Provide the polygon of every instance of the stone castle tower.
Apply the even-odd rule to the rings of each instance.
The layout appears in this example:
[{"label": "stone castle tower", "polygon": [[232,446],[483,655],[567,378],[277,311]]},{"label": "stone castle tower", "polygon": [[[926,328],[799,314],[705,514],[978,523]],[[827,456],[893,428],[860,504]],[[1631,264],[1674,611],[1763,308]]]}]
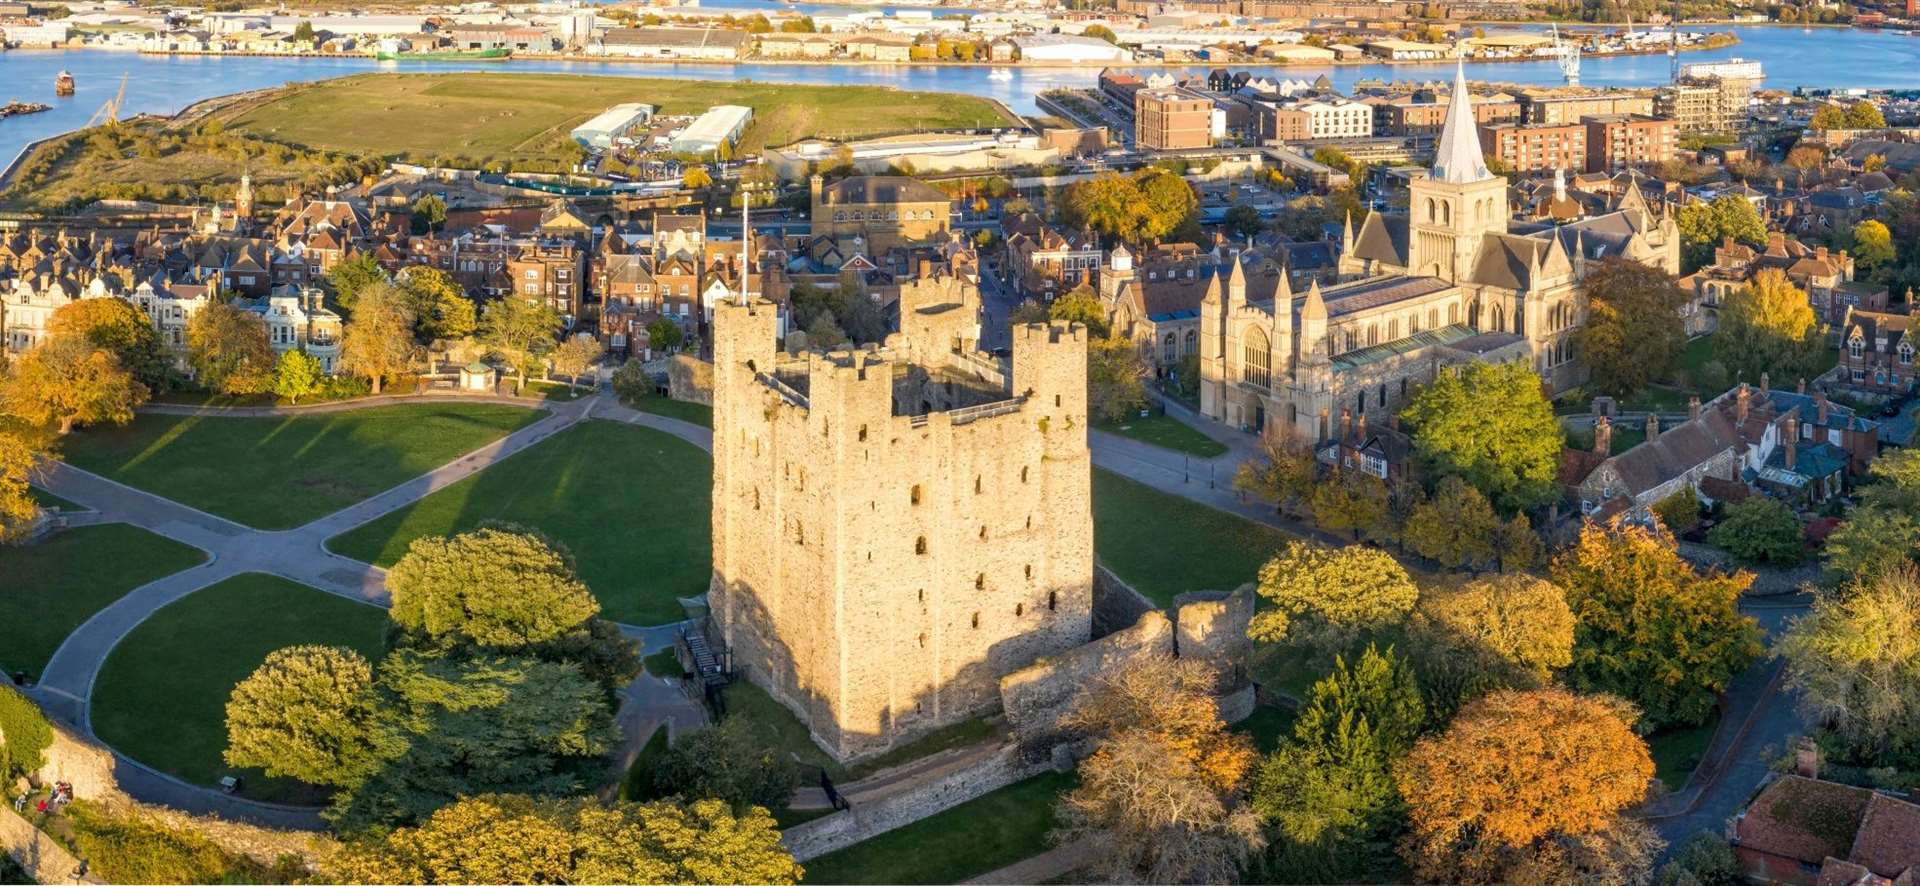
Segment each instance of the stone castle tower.
[{"label": "stone castle tower", "polygon": [[1034,324],[1015,328],[1010,362],[976,352],[979,302],[971,284],[940,275],[903,286],[901,329],[881,347],[787,355],[776,351],[776,307],[765,301],[719,303],[714,316],[713,579],[709,597],[714,639],[730,650],[735,668],[795,711],[819,743],[841,760],[879,752],[920,734],[996,708],[1000,676],[1089,640],[1093,567],[1084,328]]}]

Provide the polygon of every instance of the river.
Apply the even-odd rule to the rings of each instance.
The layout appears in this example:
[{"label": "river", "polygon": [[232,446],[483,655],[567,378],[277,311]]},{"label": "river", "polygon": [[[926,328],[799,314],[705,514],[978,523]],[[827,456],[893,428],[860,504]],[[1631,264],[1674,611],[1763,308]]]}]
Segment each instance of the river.
[{"label": "river", "polygon": [[[123,113],[173,113],[192,103],[213,96],[369,71],[507,71],[832,84],[862,84],[958,92],[1000,99],[1018,111],[1034,112],[1034,95],[1052,87],[1093,85],[1098,68],[752,63],[726,64],[515,60],[496,63],[379,62],[370,58],[168,56],[97,50],[13,50],[0,53],[0,103],[15,99],[53,104],[51,111],[0,120],[0,166],[10,161],[29,141],[81,127],[115,92],[123,75],[128,78]],[[1920,88],[1920,39],[1889,32],[1849,29],[1728,26],[1743,42],[1731,48],[1683,54],[1686,61],[1742,57],[1764,62],[1769,86]],[[1276,77],[1312,78],[1324,73],[1342,90],[1365,78],[1440,78],[1451,65],[1425,64],[1314,66],[1232,66]],[[1586,57],[1582,63],[1582,82],[1591,85],[1645,86],[1667,82],[1670,62],[1665,55]],[[1557,67],[1550,61],[1478,63],[1469,67],[1472,79],[1520,83],[1558,83]],[[60,70],[73,72],[79,89],[73,97],[55,98],[52,83]],[[632,95],[609,95],[609,104],[646,99],[643,88]]]}]

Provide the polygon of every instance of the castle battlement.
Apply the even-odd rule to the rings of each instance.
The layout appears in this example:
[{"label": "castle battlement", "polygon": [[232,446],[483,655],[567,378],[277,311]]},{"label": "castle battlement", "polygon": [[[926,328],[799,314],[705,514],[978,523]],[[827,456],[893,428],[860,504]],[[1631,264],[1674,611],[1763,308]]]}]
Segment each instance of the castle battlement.
[{"label": "castle battlement", "polygon": [[999,677],[1088,640],[1091,632],[1092,536],[1085,366],[1086,332],[1076,325],[1016,327],[1013,354],[1004,360],[976,352],[972,285],[941,277],[905,287],[903,331],[881,346],[787,354],[776,351],[771,303],[717,305],[715,316],[713,579],[709,599],[714,631],[739,670],[795,711],[823,747],[843,759],[879,752],[930,730],[988,712],[998,704]]}]

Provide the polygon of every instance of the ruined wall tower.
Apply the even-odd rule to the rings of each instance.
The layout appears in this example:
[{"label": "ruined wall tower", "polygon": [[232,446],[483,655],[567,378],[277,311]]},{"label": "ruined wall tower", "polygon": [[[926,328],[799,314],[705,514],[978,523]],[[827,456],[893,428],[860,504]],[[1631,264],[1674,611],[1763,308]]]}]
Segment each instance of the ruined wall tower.
[{"label": "ruined wall tower", "polygon": [[[712,634],[730,650],[736,669],[796,712],[819,744],[842,760],[868,755],[997,707],[1000,676],[1089,640],[1093,559],[1085,370],[1086,332],[1079,326],[1017,326],[1010,362],[957,347],[952,327],[933,316],[901,324],[939,341],[891,336],[884,347],[787,355],[775,353],[772,304],[716,306],[715,343]],[[952,313],[952,299],[924,299],[931,303],[912,309]]]}]

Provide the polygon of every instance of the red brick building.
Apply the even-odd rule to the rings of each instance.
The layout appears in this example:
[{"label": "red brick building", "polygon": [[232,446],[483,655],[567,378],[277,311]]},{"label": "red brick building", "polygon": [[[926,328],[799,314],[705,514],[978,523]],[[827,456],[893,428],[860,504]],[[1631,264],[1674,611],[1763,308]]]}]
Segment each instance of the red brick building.
[{"label": "red brick building", "polygon": [[1663,163],[1674,159],[1678,137],[1676,124],[1674,120],[1634,114],[1613,114],[1583,117],[1581,122],[1585,125],[1587,152],[1585,172],[1614,172],[1629,168]]},{"label": "red brick building", "polygon": [[1526,125],[1515,123],[1484,124],[1479,129],[1483,151],[1515,171],[1522,173],[1549,171],[1557,169],[1584,171],[1588,160],[1587,127],[1583,124]]}]

